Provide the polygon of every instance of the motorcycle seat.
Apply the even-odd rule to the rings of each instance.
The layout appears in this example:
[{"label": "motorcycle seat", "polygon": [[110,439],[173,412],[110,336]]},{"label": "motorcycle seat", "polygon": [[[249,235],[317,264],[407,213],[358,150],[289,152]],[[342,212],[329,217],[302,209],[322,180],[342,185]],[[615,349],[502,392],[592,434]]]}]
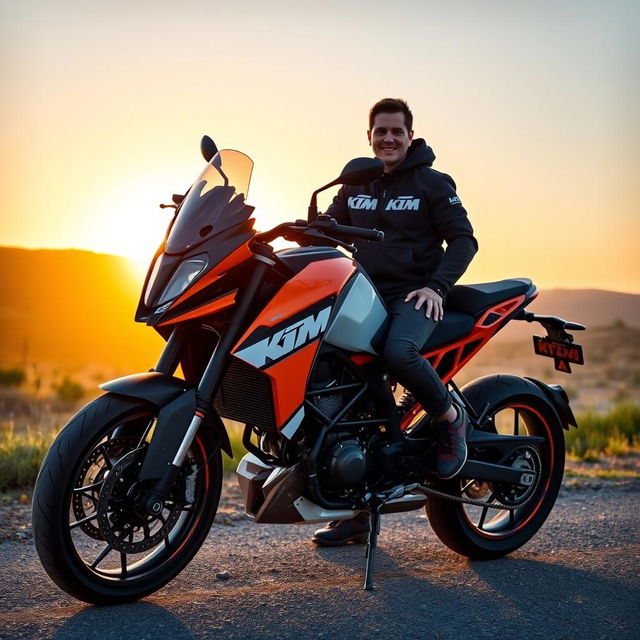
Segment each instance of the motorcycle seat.
[{"label": "motorcycle seat", "polygon": [[507,279],[495,282],[466,285],[456,285],[452,287],[447,296],[445,303],[445,321],[449,312],[456,312],[473,316],[477,316],[492,306],[527,292],[532,288],[532,281],[525,278],[518,278],[514,279]]},{"label": "motorcycle seat", "polygon": [[475,323],[474,317],[468,314],[460,313],[453,311],[445,311],[444,316],[429,338],[421,351],[425,354],[442,345],[462,338],[470,333]]},{"label": "motorcycle seat", "polygon": [[455,285],[449,292],[446,299],[444,317],[428,340],[422,350],[423,355],[440,346],[461,339],[470,333],[479,315],[492,306],[527,292],[532,286],[531,280],[522,278],[504,280],[496,282],[467,285]]}]

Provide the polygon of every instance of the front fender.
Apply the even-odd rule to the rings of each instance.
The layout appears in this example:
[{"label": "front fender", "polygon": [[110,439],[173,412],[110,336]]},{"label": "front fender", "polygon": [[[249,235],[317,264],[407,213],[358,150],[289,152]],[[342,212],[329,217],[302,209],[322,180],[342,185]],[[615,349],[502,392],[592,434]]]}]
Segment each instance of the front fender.
[{"label": "front fender", "polygon": [[188,390],[191,386],[184,380],[155,371],[129,375],[112,380],[99,385],[100,389],[125,396],[142,399],[160,408],[164,406]]},{"label": "front fender", "polygon": [[[195,389],[184,380],[159,372],[147,372],[121,377],[99,385],[101,389],[121,395],[145,400],[160,409],[149,452],[146,457],[149,461],[146,471],[155,476],[161,467],[163,471],[171,461],[183,437],[196,410],[195,399]],[[233,459],[233,454],[226,429],[220,417],[215,412],[209,412],[200,428],[211,428],[219,438],[221,449]]]},{"label": "front fender", "polygon": [[565,430],[571,425],[577,426],[565,391],[558,385],[548,385],[540,381],[533,379],[504,374],[497,374],[481,377],[464,386],[461,391],[467,400],[472,406],[477,414],[481,414],[487,405],[491,406],[499,403],[516,394],[527,394],[536,396],[545,401],[556,414],[559,422]]}]

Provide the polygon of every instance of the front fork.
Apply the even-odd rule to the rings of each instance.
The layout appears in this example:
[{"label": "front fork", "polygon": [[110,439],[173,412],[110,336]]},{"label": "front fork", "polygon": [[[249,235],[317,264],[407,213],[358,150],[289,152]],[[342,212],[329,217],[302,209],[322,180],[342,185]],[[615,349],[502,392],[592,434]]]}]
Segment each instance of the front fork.
[{"label": "front fork", "polygon": [[[231,350],[239,338],[251,304],[262,282],[267,268],[275,263],[269,256],[255,254],[256,265],[252,275],[241,297],[226,331],[221,336],[211,356],[196,390],[191,390],[161,410],[147,456],[140,472],[140,481],[156,479],[144,500],[144,507],[147,512],[154,515],[160,512],[179,474],[187,453],[200,426],[206,419],[211,408],[212,400],[228,364]],[[172,333],[154,370],[171,376],[179,364],[182,347],[187,336],[185,327],[179,326]],[[176,422],[182,423],[182,429],[189,419],[185,412],[189,410],[191,405],[190,420],[180,440],[176,441],[169,436],[168,440],[174,440],[173,446],[167,448],[164,434],[176,433]],[[169,410],[174,403],[178,406],[163,419],[163,413],[165,409]],[[180,402],[186,403],[180,408]],[[169,423],[170,416],[174,419]]]}]

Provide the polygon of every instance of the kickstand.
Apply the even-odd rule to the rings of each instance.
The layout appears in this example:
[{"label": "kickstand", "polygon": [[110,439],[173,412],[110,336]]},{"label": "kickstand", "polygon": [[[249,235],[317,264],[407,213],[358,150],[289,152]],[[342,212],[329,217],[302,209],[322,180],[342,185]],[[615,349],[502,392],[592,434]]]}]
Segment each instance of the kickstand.
[{"label": "kickstand", "polygon": [[365,555],[366,559],[365,580],[363,590],[373,590],[373,568],[375,549],[377,545],[377,539],[380,529],[380,512],[383,502],[376,501],[370,505],[370,531]]}]

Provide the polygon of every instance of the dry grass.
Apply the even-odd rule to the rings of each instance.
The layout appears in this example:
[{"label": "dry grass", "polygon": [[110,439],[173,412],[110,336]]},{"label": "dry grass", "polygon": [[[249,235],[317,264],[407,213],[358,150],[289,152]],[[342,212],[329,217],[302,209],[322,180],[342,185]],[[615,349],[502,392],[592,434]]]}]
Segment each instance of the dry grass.
[{"label": "dry grass", "polygon": [[577,419],[579,428],[570,430],[565,436],[567,452],[578,460],[591,461],[597,460],[601,455],[612,456],[621,456],[640,450],[640,406],[629,404],[621,404],[604,414],[590,412],[579,415]]},{"label": "dry grass", "polygon": [[[566,433],[567,452],[570,459],[584,462],[597,461],[601,456],[617,457],[640,451],[640,406],[629,404],[622,404],[605,414],[593,413],[585,413],[578,416],[579,429],[572,429]],[[11,421],[0,423],[0,492],[15,489],[27,488],[33,485],[41,462],[59,429],[42,425],[19,430],[15,429]],[[227,421],[227,428],[234,455],[233,460],[223,454],[224,471],[229,474],[235,470],[239,461],[246,452],[242,442],[242,424]],[[626,477],[638,477],[631,471],[600,470],[593,473],[601,473],[597,477],[608,477],[607,473],[622,473]]]},{"label": "dry grass", "polygon": [[29,429],[19,433],[15,431],[11,422],[0,423],[0,491],[4,491],[33,486],[41,463],[58,430],[35,430]]}]

